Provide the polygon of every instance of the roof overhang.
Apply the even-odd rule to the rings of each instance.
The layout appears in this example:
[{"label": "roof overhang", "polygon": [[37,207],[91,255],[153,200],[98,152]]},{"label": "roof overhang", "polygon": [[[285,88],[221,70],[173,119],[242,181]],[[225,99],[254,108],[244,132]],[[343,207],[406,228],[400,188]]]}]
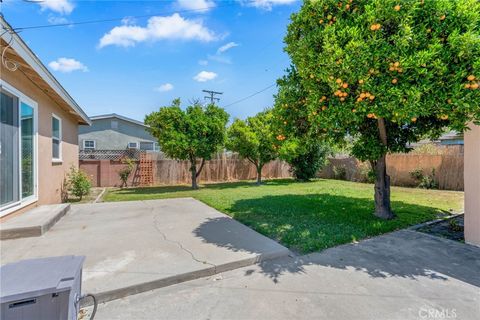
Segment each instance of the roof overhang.
[{"label": "roof overhang", "polygon": [[6,51],[5,56],[8,60],[14,61],[18,65],[18,69],[13,72],[21,72],[27,77],[38,87],[61,107],[77,118],[79,124],[91,125],[91,121],[87,115],[56,79],[39,59],[21,38],[5,20],[0,14],[0,24],[2,28],[0,31],[0,35],[2,49],[9,44],[9,50]]},{"label": "roof overhang", "polygon": [[114,113],[111,114],[99,115],[95,116],[91,116],[90,118],[92,121],[106,119],[114,118],[118,119],[135,124],[145,127],[150,127],[143,122],[133,119]]}]

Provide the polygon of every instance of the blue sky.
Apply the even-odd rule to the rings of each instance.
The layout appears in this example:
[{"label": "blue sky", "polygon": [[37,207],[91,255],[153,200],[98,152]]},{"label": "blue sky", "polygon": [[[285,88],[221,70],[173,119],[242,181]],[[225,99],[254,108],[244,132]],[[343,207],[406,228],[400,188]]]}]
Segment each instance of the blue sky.
[{"label": "blue sky", "polygon": [[203,98],[202,88],[223,92],[219,105],[225,107],[232,117],[244,118],[272,105],[275,86],[245,101],[229,105],[273,84],[289,64],[288,56],[283,52],[283,40],[291,13],[299,10],[300,2],[293,0],[238,0],[228,1],[206,0],[144,1],[102,1],[48,0],[38,3],[15,0],[4,0],[2,11],[6,19],[14,28],[116,18],[125,18],[121,21],[116,21],[70,26],[27,29],[20,31],[21,36],[87,113],[93,115],[115,112],[141,121],[146,114],[170,103],[173,98],[180,97],[184,105],[194,98]]}]

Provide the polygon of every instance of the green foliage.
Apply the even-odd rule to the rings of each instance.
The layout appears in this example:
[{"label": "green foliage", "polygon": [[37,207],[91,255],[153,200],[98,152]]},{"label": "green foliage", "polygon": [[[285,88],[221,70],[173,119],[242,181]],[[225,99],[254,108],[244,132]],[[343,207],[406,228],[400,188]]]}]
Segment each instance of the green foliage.
[{"label": "green foliage", "polygon": [[290,164],[292,173],[295,178],[300,181],[308,181],[316,176],[319,170],[325,165],[327,158],[332,152],[331,147],[325,142],[318,140],[312,140],[304,141],[297,139],[291,139],[283,144],[280,150],[280,156]]},{"label": "green foliage", "polygon": [[147,115],[144,122],[151,127],[148,129],[158,140],[162,151],[170,157],[181,160],[190,160],[195,158],[199,158],[207,160],[223,146],[225,139],[225,127],[229,117],[225,110],[213,104],[203,107],[197,103],[187,107],[185,111],[180,108],[180,99],[175,99],[171,106],[163,107],[158,111]]},{"label": "green foliage", "polygon": [[184,110],[180,109],[180,99],[175,99],[171,106],[163,107],[156,111],[146,116],[145,122],[149,127],[151,134],[157,138],[162,151],[169,157],[180,160],[189,160],[191,164],[192,178],[192,187],[197,189],[196,180],[203,166],[197,171],[196,161],[201,159],[203,164],[205,160],[209,160],[215,153],[219,151],[225,142],[226,134],[226,126],[229,117],[225,110],[213,104],[203,107],[199,103],[195,103]]},{"label": "green foliage", "polygon": [[121,188],[125,186],[126,187],[127,186],[127,182],[130,175],[133,170],[135,163],[135,159],[125,158],[123,160],[122,158],[122,163],[126,164],[126,166],[120,170],[119,171],[118,173],[121,181],[122,181]]},{"label": "green foliage", "polygon": [[426,189],[438,189],[438,183],[436,182],[435,175],[435,168],[432,168],[431,173],[432,174],[426,175],[423,173],[423,169],[419,168],[418,168],[410,172],[411,177],[417,182],[419,188]]},{"label": "green foliage", "polygon": [[333,166],[333,173],[334,179],[339,180],[346,180],[347,176],[346,167],[342,165],[337,165],[339,166]]},{"label": "green foliage", "polygon": [[259,180],[261,177],[261,168],[267,163],[273,160],[277,157],[277,146],[272,127],[273,115],[271,111],[267,110],[259,113],[253,117],[249,117],[244,121],[236,118],[228,129],[227,134],[228,138],[226,146],[230,151],[238,152],[240,156],[248,160],[256,166]]},{"label": "green foliage", "polygon": [[69,172],[68,177],[68,190],[75,196],[82,200],[83,196],[88,195],[90,191],[91,187],[91,183],[86,173],[72,165]]},{"label": "green foliage", "polygon": [[453,218],[448,221],[448,226],[451,231],[455,232],[459,232],[464,231],[464,227],[458,223],[458,221],[454,218]]},{"label": "green foliage", "polygon": [[360,165],[359,169],[360,171],[361,182],[372,183],[376,182],[375,181],[376,176],[375,172],[371,167],[370,165],[363,163],[365,164]]},{"label": "green foliage", "polygon": [[[300,11],[292,16],[285,42],[287,51],[294,64],[283,78],[278,81],[279,89],[276,99],[276,105],[284,125],[281,133],[288,138],[293,135],[308,134],[313,137],[323,133],[340,142],[348,135],[355,138],[351,153],[361,160],[375,160],[389,152],[408,152],[407,144],[426,137],[437,138],[446,127],[462,132],[470,121],[480,122],[480,91],[477,86],[480,75],[480,2],[476,0],[424,0],[357,0],[350,3],[331,0],[305,1]],[[384,119],[387,135],[387,145],[381,143],[378,127],[379,119]]]}]

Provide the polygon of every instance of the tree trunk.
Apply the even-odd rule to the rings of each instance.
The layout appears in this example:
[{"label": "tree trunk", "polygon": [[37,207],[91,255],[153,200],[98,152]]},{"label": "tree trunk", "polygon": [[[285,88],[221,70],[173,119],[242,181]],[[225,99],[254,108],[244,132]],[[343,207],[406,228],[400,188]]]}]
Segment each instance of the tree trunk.
[{"label": "tree trunk", "polygon": [[195,158],[191,158],[190,161],[191,165],[190,169],[191,173],[192,185],[192,189],[196,190],[197,188],[198,190],[197,179],[196,161],[196,159]]},{"label": "tree trunk", "polygon": [[[374,198],[375,200],[375,216],[384,219],[393,219],[395,216],[391,209],[390,198],[390,178],[387,174],[386,167],[386,156],[384,153],[381,157],[374,162],[375,166],[374,170],[376,175],[374,188],[375,192]],[[383,118],[378,118],[378,126],[380,138],[383,145],[386,146],[387,144],[387,135],[386,130],[385,123]]]},{"label": "tree trunk", "polygon": [[261,185],[262,181],[262,169],[263,165],[259,164],[260,165],[256,166],[257,172],[257,179],[256,183],[257,185]]}]

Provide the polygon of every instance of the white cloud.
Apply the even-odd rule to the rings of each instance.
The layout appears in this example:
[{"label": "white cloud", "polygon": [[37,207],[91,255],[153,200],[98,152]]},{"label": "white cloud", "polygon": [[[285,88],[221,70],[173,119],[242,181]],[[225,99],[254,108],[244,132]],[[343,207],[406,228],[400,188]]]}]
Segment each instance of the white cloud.
[{"label": "white cloud", "polygon": [[226,57],[223,55],[216,54],[214,55],[208,55],[207,58],[212,61],[214,61],[220,63],[227,64],[231,64],[232,62],[230,58]]},{"label": "white cloud", "polygon": [[103,36],[100,40],[99,47],[101,48],[110,45],[114,45],[126,47],[133,46],[137,43],[147,41],[170,40],[178,39],[181,40],[195,40],[207,42],[218,39],[215,33],[204,26],[202,21],[184,19],[177,13],[164,17],[159,16],[151,17],[148,21],[147,26],[143,27],[134,25],[124,25],[115,27]]},{"label": "white cloud", "polygon": [[177,4],[181,9],[194,10],[201,12],[205,12],[215,7],[215,2],[211,0],[177,0]]},{"label": "white cloud", "polygon": [[174,87],[173,85],[169,83],[164,83],[166,84],[163,84],[156,88],[154,90],[158,92],[165,92],[170,91],[174,89]]},{"label": "white cloud", "polygon": [[42,10],[49,10],[62,14],[66,14],[66,15],[70,14],[73,10],[74,6],[72,2],[68,0],[45,0],[37,2],[41,6]]},{"label": "white cloud", "polygon": [[198,64],[204,66],[208,65],[208,61],[206,60],[200,60],[199,59]]},{"label": "white cloud", "polygon": [[239,46],[240,45],[234,42],[230,42],[226,44],[217,49],[217,54],[220,54],[225,52],[232,48]]},{"label": "white cloud", "polygon": [[297,1],[298,0],[255,0],[251,1],[238,0],[244,5],[251,6],[264,9],[267,10],[271,10],[273,6],[282,5],[288,5],[293,3]]},{"label": "white cloud", "polygon": [[68,19],[64,17],[54,16],[49,16],[48,21],[51,24],[65,24],[69,23],[69,21]]},{"label": "white cloud", "polygon": [[54,61],[52,61],[48,64],[49,66],[52,70],[61,72],[66,73],[79,70],[85,72],[89,71],[88,70],[88,69],[85,65],[78,61],[74,59],[70,58],[66,58],[62,57]]},{"label": "white cloud", "polygon": [[196,75],[193,79],[199,82],[204,82],[209,81],[215,79],[218,75],[214,72],[204,71],[202,71]]}]

